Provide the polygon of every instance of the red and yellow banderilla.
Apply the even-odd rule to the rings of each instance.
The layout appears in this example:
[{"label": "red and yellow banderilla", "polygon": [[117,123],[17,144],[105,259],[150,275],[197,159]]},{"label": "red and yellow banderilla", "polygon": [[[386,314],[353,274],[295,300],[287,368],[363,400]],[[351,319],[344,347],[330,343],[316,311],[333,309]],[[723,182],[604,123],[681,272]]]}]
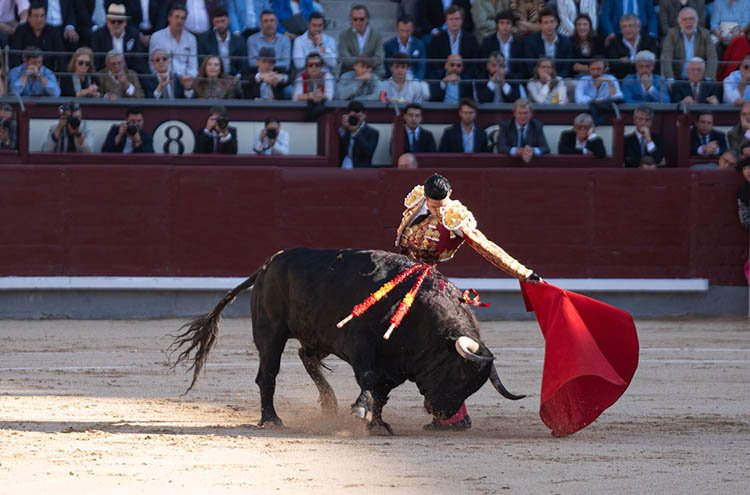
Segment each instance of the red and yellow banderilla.
[{"label": "red and yellow banderilla", "polygon": [[411,289],[404,297],[390,320],[391,324],[384,335],[384,339],[388,339],[395,328],[397,328],[410,309],[421,286],[425,278],[432,268],[429,265],[415,264],[392,279],[384,284],[376,291],[369,296],[361,303],[354,307],[349,315],[338,323],[336,327],[341,328],[354,318],[362,315],[371,307],[412,274],[422,268],[422,271]]}]

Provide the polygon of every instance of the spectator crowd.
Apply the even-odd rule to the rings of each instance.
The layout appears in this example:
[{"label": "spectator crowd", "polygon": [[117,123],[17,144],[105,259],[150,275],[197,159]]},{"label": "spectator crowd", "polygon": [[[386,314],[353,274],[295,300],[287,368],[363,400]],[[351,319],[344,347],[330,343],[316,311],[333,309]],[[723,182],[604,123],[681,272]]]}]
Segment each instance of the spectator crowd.
[{"label": "spectator crowd", "polygon": [[[101,98],[121,102],[136,98],[294,100],[305,102],[310,119],[318,117],[326,100],[350,100],[339,127],[341,166],[346,167],[368,165],[377,144],[377,130],[367,125],[364,102],[371,100],[399,104],[405,111],[407,151],[485,152],[496,151],[519,157],[526,162],[550,151],[539,120],[533,119],[534,104],[564,105],[570,102],[588,105],[590,111],[578,116],[558,144],[557,152],[603,157],[607,153],[595,130],[613,102],[639,104],[633,115],[635,130],[625,138],[625,166],[649,166],[663,163],[663,142],[653,129],[653,112],[648,103],[722,104],[743,107],[750,98],[750,0],[662,0],[623,0],[400,0],[394,38],[386,39],[372,26],[367,4],[355,4],[349,11],[350,26],[335,38],[327,34],[323,6],[311,0],[189,0],[185,3],[163,0],[1,0],[0,5],[0,45],[9,47],[8,67],[0,67],[0,91],[25,97]],[[65,104],[43,147],[48,151],[90,151],[91,141],[79,104]],[[206,152],[237,153],[236,128],[223,126],[227,110],[215,104],[195,146]],[[740,157],[744,136],[735,143],[706,131],[711,113],[697,115],[693,154],[717,160],[729,149]],[[142,125],[142,115],[134,112],[110,131],[104,147],[120,151],[149,150],[151,137],[130,130]],[[458,108],[458,121],[437,140],[421,127],[421,102],[442,102]],[[494,151],[475,122],[479,103],[512,102],[514,118],[498,125]],[[253,150],[263,154],[288,153],[288,134],[271,118],[253,141]]]}]

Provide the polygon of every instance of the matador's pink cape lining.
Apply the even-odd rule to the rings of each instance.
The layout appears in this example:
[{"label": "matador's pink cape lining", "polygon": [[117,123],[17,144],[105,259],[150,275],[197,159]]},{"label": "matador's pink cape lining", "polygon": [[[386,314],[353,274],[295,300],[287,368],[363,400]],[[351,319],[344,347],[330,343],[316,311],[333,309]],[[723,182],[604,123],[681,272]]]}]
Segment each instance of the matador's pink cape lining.
[{"label": "matador's pink cape lining", "polygon": [[540,417],[556,437],[574,433],[591,423],[606,409],[616,402],[629,385],[638,365],[639,344],[633,318],[628,312],[585,296],[564,290],[547,283],[536,284],[521,282],[521,289],[528,311],[534,311],[545,340],[545,356],[541,392]]}]

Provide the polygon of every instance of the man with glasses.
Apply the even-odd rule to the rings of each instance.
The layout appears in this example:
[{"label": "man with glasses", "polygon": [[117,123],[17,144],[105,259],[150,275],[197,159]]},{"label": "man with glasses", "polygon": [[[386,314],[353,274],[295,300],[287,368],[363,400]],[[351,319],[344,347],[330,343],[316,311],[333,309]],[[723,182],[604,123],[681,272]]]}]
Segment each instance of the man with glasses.
[{"label": "man with glasses", "polygon": [[318,12],[311,12],[307,31],[294,39],[292,55],[295,68],[299,71],[305,70],[306,58],[309,53],[315,52],[324,62],[327,72],[333,74],[337,67],[338,50],[336,40],[330,36],[324,33],[325,20],[322,14]]},{"label": "man with glasses", "polygon": [[193,79],[198,75],[197,48],[197,42],[196,37],[184,28],[187,12],[185,5],[177,3],[172,6],[168,15],[168,26],[156,32],[151,36],[150,45],[151,54],[157,49],[162,49],[171,54],[172,70],[181,80],[183,86],[187,88],[192,87]]},{"label": "man with glasses", "polygon": [[473,84],[468,75],[464,71],[464,64],[461,55],[456,54],[452,54],[447,57],[444,66],[444,72],[439,76],[437,81],[433,81],[430,88],[431,101],[440,102],[451,104],[458,104],[461,98],[473,98]]},{"label": "man with glasses", "polygon": [[687,70],[688,81],[677,81],[672,85],[671,92],[671,101],[676,103],[680,102],[688,104],[698,103],[719,104],[721,99],[721,86],[714,81],[709,80],[705,78],[705,73],[706,65],[704,60],[699,57],[693,57],[688,61]]},{"label": "man with glasses", "polygon": [[127,68],[123,54],[115,50],[111,50],[106,54],[105,65],[105,71],[100,77],[99,87],[104,97],[112,100],[116,100],[122,98],[143,98],[144,94],[137,73],[131,69]]},{"label": "man with glasses", "polygon": [[315,104],[319,104],[327,100],[332,100],[334,95],[334,80],[331,74],[327,71],[323,69],[323,59],[317,52],[312,52],[307,55],[305,65],[305,70],[297,75],[295,79],[293,93],[293,100],[311,102]]},{"label": "man with glasses", "polygon": [[663,47],[661,55],[662,61],[662,73],[669,84],[676,79],[687,79],[687,62],[693,57],[700,57],[706,61],[706,76],[715,79],[718,63],[717,51],[708,29],[698,26],[698,16],[696,10],[690,7],[685,7],[678,13],[678,26],[669,30],[663,42]]},{"label": "man with glasses", "polygon": [[596,135],[593,118],[589,113],[580,113],[574,120],[574,129],[563,131],[560,135],[558,146],[558,154],[573,154],[587,156],[592,156],[597,159],[606,157],[606,150],[602,138]]},{"label": "man with glasses", "polygon": [[128,65],[138,73],[147,73],[145,48],[141,42],[138,29],[127,22],[130,18],[124,4],[109,4],[106,16],[106,28],[95,31],[92,37],[92,48],[95,53],[95,65],[98,71],[104,67],[104,57],[101,53],[106,53],[113,49],[124,54]]},{"label": "man with glasses", "polygon": [[742,105],[745,101],[750,100],[750,53],[743,58],[738,70],[734,71],[723,80],[723,101],[737,106]]},{"label": "man with glasses", "polygon": [[372,61],[372,71],[381,78],[385,73],[383,65],[384,53],[383,40],[381,35],[369,25],[369,11],[364,5],[358,4],[352,7],[350,11],[351,28],[341,32],[338,39],[338,45],[340,60],[339,73],[342,74],[352,70],[358,56],[368,56]]},{"label": "man with glasses", "polygon": [[145,95],[147,98],[162,99],[191,98],[194,92],[192,88],[185,89],[180,78],[175,75],[171,70],[171,62],[169,54],[164,49],[156,49],[151,53],[150,62],[154,70],[152,74],[141,78]]}]

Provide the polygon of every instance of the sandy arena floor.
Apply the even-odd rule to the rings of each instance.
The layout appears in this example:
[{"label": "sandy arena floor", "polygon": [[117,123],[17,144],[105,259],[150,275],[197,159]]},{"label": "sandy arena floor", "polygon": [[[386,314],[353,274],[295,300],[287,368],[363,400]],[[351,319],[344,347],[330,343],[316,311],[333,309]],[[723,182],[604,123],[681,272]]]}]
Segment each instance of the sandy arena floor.
[{"label": "sandy arena floor", "polygon": [[339,397],[340,413],[334,418],[323,418],[317,404],[317,392],[296,356],[296,342],[290,342],[284,356],[276,394],[277,410],[288,427],[282,430],[258,430],[259,396],[254,381],[258,363],[247,319],[224,320],[219,341],[202,380],[188,396],[180,397],[190,379],[184,371],[169,372],[163,351],[172,340],[164,335],[178,328],[182,321],[0,321],[0,494],[118,494],[213,493],[478,494],[750,494],[750,324],[744,319],[637,321],[642,349],[639,369],[628,392],[594,424],[570,437],[554,439],[537,416],[544,343],[535,322],[483,322],[484,340],[499,358],[500,375],[511,391],[530,395],[519,403],[502,399],[488,384],[467,402],[475,427],[465,433],[425,432],[421,426],[429,421],[413,383],[395,390],[383,416],[394,427],[395,437],[370,437],[347,410],[357,391],[350,367],[337,359],[328,361],[334,372],[328,376]]}]

